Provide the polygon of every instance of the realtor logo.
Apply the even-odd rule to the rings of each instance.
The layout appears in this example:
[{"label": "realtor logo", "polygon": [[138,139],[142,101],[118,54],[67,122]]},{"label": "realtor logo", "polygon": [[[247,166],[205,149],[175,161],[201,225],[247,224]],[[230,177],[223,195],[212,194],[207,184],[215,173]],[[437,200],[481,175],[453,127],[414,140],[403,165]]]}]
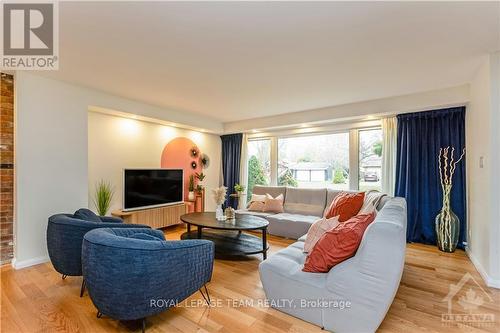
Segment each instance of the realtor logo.
[{"label": "realtor logo", "polygon": [[484,313],[480,308],[487,303],[494,303],[492,298],[471,275],[467,272],[457,284],[450,284],[449,288],[449,292],[443,300],[443,302],[447,302],[448,313],[442,315],[442,324],[446,326],[471,327],[477,327],[482,328],[487,327],[491,327],[495,325],[495,317],[493,313]]},{"label": "realtor logo", "polygon": [[1,68],[13,70],[53,70],[58,68],[58,10],[56,2],[43,2],[31,3],[18,2],[14,3],[3,3],[1,15],[3,19],[2,30],[2,51]]}]

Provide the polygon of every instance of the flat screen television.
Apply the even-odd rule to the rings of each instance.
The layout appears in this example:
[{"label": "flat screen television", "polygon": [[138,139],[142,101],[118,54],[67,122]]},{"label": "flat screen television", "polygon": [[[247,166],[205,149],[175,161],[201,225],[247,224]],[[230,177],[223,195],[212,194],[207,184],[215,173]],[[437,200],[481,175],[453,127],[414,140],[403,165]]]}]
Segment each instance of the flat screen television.
[{"label": "flat screen television", "polygon": [[123,211],[156,207],[174,204],[183,202],[183,192],[184,188],[183,173],[183,169],[124,169],[124,183],[123,206]]}]

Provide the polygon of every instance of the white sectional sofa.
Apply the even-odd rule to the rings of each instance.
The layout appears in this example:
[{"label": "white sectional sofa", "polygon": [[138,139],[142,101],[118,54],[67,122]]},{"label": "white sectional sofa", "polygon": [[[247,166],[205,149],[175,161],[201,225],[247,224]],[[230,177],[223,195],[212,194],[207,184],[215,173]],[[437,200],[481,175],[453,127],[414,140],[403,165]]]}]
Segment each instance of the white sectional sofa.
[{"label": "white sectional sofa", "polygon": [[[297,239],[308,232],[310,226],[318,219],[321,218],[326,207],[329,207],[333,200],[341,191],[323,188],[317,189],[311,189],[287,187],[277,187],[255,186],[252,193],[263,195],[267,193],[275,197],[282,193],[284,197],[284,213],[279,214],[258,212],[243,210],[237,210],[236,213],[241,214],[249,214],[266,218],[269,222],[268,230],[269,234],[288,238]],[[389,199],[388,197],[383,197],[377,208],[380,210]]]},{"label": "white sectional sofa", "polygon": [[333,267],[328,273],[310,273],[301,271],[307,255],[303,253],[304,237],[261,263],[259,267],[260,276],[266,295],[272,306],[279,310],[319,326],[329,331],[340,333],[359,333],[374,332],[383,320],[396,294],[401,278],[404,266],[406,243],[406,201],[402,198],[389,198],[374,220],[368,227],[355,256]]}]

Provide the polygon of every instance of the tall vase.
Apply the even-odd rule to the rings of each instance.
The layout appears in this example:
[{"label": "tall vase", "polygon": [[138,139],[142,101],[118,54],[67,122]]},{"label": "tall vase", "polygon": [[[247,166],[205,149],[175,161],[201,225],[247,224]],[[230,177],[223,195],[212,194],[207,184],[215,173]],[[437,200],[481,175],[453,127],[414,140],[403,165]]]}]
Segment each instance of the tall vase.
[{"label": "tall vase", "polygon": [[451,191],[452,187],[451,185],[445,185],[443,188],[443,205],[440,212],[435,219],[435,226],[437,237],[437,244],[439,249],[444,252],[454,252],[458,243],[460,230],[460,220],[452,210],[450,204]]}]

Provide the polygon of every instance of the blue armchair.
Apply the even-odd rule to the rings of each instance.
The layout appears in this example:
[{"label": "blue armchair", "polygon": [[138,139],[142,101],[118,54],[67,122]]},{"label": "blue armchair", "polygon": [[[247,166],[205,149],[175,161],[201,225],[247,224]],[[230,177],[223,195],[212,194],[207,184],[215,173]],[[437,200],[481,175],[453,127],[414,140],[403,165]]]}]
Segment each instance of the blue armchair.
[{"label": "blue armchair", "polygon": [[[118,320],[135,320],[142,319],[143,332],[145,328],[145,317],[162,312],[182,301],[199,290],[207,302],[211,302],[205,284],[210,281],[213,269],[214,255],[214,246],[213,242],[206,240],[165,241],[162,231],[147,229],[125,229],[107,228],[93,230],[84,236],[82,251],[83,274],[85,279],[90,297],[98,311],[98,318],[103,314]],[[205,294],[201,290],[205,286]]]},{"label": "blue armchair", "polygon": [[[47,246],[50,259],[56,271],[62,274],[63,280],[68,276],[82,276],[82,268],[81,257],[83,237],[89,231],[98,228],[149,228],[148,226],[142,225],[124,224],[121,219],[112,217],[99,217],[86,209],[80,209],[74,215],[70,214],[57,214],[49,217],[46,238],[47,236]],[[85,280],[83,280],[80,296],[82,296],[85,289]]]}]

